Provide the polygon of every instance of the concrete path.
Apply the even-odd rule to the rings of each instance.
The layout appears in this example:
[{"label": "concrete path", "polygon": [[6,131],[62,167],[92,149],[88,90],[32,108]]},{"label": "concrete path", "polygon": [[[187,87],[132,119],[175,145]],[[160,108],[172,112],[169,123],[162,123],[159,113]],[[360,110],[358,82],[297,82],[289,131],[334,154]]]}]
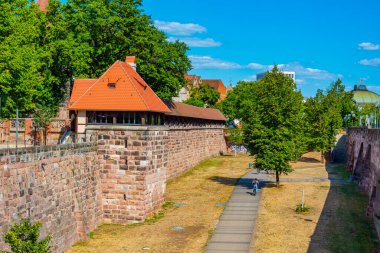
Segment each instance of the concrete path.
[{"label": "concrete path", "polygon": [[231,196],[230,200],[227,204],[214,232],[205,250],[205,253],[249,253],[250,245],[254,229],[261,194],[261,190],[256,196],[252,196],[252,182],[253,178],[263,179],[267,175],[256,174],[251,171],[242,177],[238,182]]}]

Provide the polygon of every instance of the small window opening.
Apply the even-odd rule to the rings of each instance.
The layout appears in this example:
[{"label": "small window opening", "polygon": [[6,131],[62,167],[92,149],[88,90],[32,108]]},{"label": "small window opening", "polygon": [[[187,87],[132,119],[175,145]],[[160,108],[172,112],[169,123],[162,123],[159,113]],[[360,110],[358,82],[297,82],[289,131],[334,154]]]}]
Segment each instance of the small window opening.
[{"label": "small window opening", "polygon": [[113,89],[117,88],[116,87],[116,83],[108,83],[108,88]]}]

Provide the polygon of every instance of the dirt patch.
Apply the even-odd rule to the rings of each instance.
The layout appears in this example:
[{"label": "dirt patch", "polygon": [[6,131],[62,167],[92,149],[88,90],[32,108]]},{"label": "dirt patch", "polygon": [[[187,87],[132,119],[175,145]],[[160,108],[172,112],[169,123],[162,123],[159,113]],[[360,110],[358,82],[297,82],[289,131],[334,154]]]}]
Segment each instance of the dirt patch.
[{"label": "dirt patch", "polygon": [[164,253],[191,252],[202,252],[210,235],[215,227],[218,219],[223,211],[224,207],[215,205],[220,202],[227,202],[231,194],[237,179],[249,171],[248,164],[253,158],[246,156],[225,156],[211,159],[201,163],[201,164],[183,175],[169,182],[167,188],[166,200],[169,204],[163,214],[164,217],[150,224],[130,226],[110,225],[103,225],[93,233],[89,241],[75,245],[69,252],[73,253],[80,252],[100,252],[104,253],[111,252],[160,252]]}]

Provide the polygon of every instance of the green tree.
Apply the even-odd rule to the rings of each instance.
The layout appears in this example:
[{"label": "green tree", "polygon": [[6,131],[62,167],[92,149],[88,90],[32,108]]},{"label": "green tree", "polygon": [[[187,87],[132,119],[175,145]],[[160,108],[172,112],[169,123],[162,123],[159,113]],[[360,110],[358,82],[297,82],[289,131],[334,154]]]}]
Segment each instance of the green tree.
[{"label": "green tree", "polygon": [[215,107],[215,105],[219,99],[220,97],[220,93],[211,87],[210,85],[201,83],[198,87],[191,89],[190,94],[190,99],[184,102],[189,104],[192,103],[200,104],[201,101],[203,103],[202,107],[206,104],[210,107]]},{"label": "green tree", "polygon": [[343,126],[345,116],[349,114],[352,111],[356,111],[353,100],[353,96],[352,92],[346,92],[341,80],[338,79],[336,82],[332,83],[330,87],[324,93],[322,90],[318,90],[315,97],[307,99],[305,103],[305,132],[308,138],[309,149],[313,150],[322,151],[322,159],[325,153],[331,149],[335,145],[336,139],[336,135]]},{"label": "green tree", "polygon": [[272,170],[276,172],[276,182],[279,186],[279,175],[286,174],[292,171],[288,161],[294,160],[296,141],[297,137],[302,134],[302,102],[303,98],[300,92],[296,90],[296,85],[291,78],[287,77],[278,70],[276,65],[271,72],[270,72],[253,87],[253,91],[250,95],[251,97],[251,106],[245,113],[243,126],[245,141],[248,145],[249,151],[257,156],[255,163],[256,167],[262,170]]},{"label": "green tree", "polygon": [[2,9],[0,17],[0,84],[2,103],[2,114],[6,117],[14,117],[16,108],[19,108],[20,114],[25,116],[33,111],[37,101],[46,105],[53,106],[57,102],[52,94],[54,87],[52,85],[50,72],[48,71],[51,60],[50,52],[46,48],[44,44],[45,33],[48,28],[48,22],[44,13],[38,10],[37,5],[26,0],[16,0],[14,1],[2,1],[1,4]]},{"label": "green tree", "polygon": [[44,145],[48,144],[47,143],[47,129],[51,121],[54,116],[54,112],[48,108],[39,106],[35,111],[35,112],[33,115],[33,119],[35,124],[36,130],[38,129],[42,129],[44,134]]},{"label": "green tree", "polygon": [[199,107],[204,107],[205,103],[201,100],[193,98],[190,98],[186,100],[185,99],[184,103],[187,104]]},{"label": "green tree", "polygon": [[51,251],[50,246],[51,236],[47,236],[45,239],[39,240],[40,233],[40,229],[42,224],[38,222],[33,224],[28,219],[22,219],[19,224],[14,224],[10,229],[5,235],[5,242],[9,244],[13,253],[50,253]]},{"label": "green tree", "polygon": [[217,106],[229,120],[238,119],[244,119],[250,115],[246,112],[252,110],[254,104],[253,103],[252,95],[255,91],[255,87],[257,84],[257,82],[250,82],[240,81],[233,90],[228,92],[226,98],[218,103]]},{"label": "green tree", "polygon": [[125,55],[133,55],[137,57],[137,70],[142,77],[161,98],[170,100],[185,84],[184,74],[191,68],[189,59],[186,55],[187,45],[179,41],[169,42],[166,36],[154,26],[149,16],[145,15],[141,8],[141,0],[104,1],[100,0],[69,0],[63,7],[63,11],[67,24],[67,30],[80,47],[76,58],[72,67],[75,77],[88,77],[97,78],[116,60],[125,60]]}]

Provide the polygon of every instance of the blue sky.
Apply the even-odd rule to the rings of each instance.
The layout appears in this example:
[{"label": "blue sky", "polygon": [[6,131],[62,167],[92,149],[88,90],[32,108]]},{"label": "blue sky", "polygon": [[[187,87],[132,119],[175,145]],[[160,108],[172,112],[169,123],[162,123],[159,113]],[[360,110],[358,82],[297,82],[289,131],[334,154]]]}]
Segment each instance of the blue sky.
[{"label": "blue sky", "polygon": [[240,80],[255,80],[255,74],[267,70],[272,64],[278,64],[282,69],[296,71],[297,84],[305,97],[313,96],[318,88],[326,89],[336,78],[341,78],[346,87],[350,89],[361,80],[373,91],[380,93],[380,0],[345,1],[279,0],[264,1],[248,0],[188,0],[184,1],[174,0],[143,0],[143,7],[146,14],[150,15],[158,28],[166,32],[170,40],[178,39],[187,42],[191,49],[188,54],[194,66],[190,73],[200,75],[205,79],[210,78],[222,79],[225,85],[234,84]]}]

